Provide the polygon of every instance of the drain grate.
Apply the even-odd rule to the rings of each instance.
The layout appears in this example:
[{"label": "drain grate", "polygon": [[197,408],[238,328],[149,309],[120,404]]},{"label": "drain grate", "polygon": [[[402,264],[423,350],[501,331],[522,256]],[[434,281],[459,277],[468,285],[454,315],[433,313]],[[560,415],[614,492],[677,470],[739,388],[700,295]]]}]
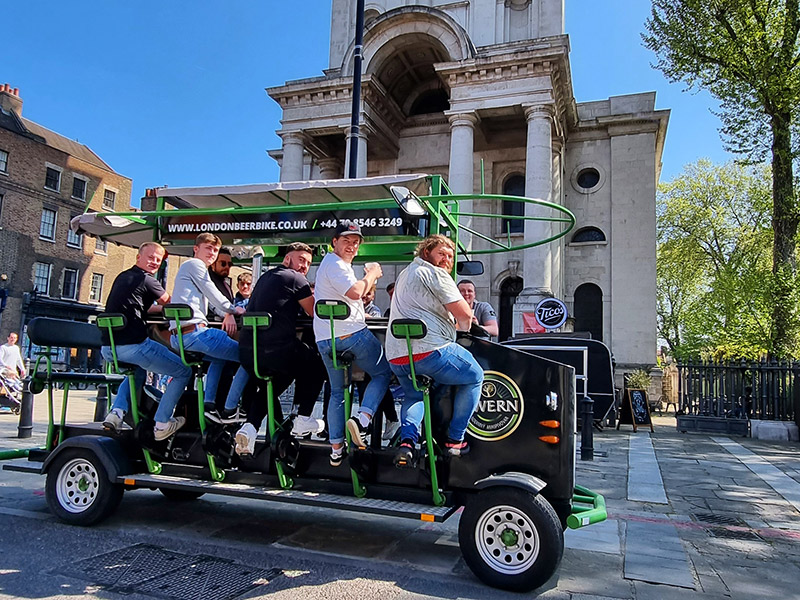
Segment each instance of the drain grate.
[{"label": "drain grate", "polygon": [[713,513],[696,513],[691,515],[694,519],[699,522],[717,525],[746,526],[746,523],[741,519],[736,517]]},{"label": "drain grate", "polygon": [[251,567],[205,555],[187,555],[170,551],[153,545],[141,544],[66,565],[57,570],[61,574],[90,581],[113,591],[125,593],[139,593],[171,600],[230,600],[257,586],[268,583],[282,572],[278,569],[267,569]]},{"label": "drain grate", "polygon": [[735,540],[754,541],[764,541],[755,532],[751,531],[734,530],[722,527],[706,528],[706,532],[712,536],[718,538]]}]

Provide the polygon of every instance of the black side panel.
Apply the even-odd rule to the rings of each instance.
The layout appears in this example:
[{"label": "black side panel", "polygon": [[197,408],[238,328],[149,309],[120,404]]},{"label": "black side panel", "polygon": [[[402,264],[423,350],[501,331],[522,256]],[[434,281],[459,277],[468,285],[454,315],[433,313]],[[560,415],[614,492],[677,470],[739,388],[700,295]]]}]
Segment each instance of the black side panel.
[{"label": "black side panel", "polygon": [[27,329],[27,333],[32,342],[40,346],[60,346],[72,348],[100,348],[102,344],[100,331],[96,325],[92,324],[45,317],[38,317],[31,320]]}]

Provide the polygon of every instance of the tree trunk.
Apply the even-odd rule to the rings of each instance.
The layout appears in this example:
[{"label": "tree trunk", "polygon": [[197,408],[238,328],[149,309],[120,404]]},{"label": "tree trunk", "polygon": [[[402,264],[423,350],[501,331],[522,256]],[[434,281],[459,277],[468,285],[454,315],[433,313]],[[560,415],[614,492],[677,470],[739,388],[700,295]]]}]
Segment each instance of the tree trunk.
[{"label": "tree trunk", "polygon": [[795,282],[796,262],[796,238],[798,226],[798,213],[795,200],[791,145],[791,113],[786,111],[772,115],[771,120],[772,137],[773,203],[773,217],[772,222],[774,235],[773,246],[774,303],[772,310],[773,333],[770,353],[772,358],[788,358],[792,356],[795,344],[797,326],[793,317],[795,309],[792,303],[792,293]]}]

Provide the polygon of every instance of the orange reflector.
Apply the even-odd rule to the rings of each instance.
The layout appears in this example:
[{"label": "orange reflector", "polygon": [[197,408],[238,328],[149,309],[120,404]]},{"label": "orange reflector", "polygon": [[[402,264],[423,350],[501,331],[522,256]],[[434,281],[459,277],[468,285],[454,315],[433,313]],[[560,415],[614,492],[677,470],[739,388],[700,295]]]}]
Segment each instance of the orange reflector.
[{"label": "orange reflector", "polygon": [[547,420],[543,421],[539,421],[541,422],[539,424],[545,427],[550,428],[556,429],[560,427],[560,422],[556,420]]},{"label": "orange reflector", "polygon": [[422,514],[421,513],[420,518],[422,521],[433,522],[435,521],[434,515],[426,514]]},{"label": "orange reflector", "polygon": [[539,439],[544,442],[547,443],[551,444],[555,444],[559,443],[560,439],[558,436],[539,436]]},{"label": "orange reflector", "polygon": [[127,485],[134,485],[136,484],[135,479],[130,479],[126,478],[125,480],[124,478],[124,484]]}]

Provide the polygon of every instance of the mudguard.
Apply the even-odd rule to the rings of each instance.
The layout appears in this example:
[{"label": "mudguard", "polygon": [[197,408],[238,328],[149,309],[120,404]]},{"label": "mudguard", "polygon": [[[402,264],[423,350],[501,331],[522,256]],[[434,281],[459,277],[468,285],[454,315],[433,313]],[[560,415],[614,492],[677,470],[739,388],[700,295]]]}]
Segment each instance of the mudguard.
[{"label": "mudguard", "polygon": [[479,480],[474,483],[474,488],[480,490],[501,486],[518,488],[529,492],[537,496],[547,484],[542,480],[532,475],[519,472],[507,472],[488,476]]},{"label": "mudguard", "polygon": [[61,443],[48,455],[43,464],[41,472],[47,473],[50,465],[61,452],[69,448],[80,448],[90,450],[97,456],[107,473],[111,483],[116,483],[116,478],[121,475],[126,475],[133,472],[130,462],[121,445],[114,438],[101,436],[84,435],[70,438]]}]

